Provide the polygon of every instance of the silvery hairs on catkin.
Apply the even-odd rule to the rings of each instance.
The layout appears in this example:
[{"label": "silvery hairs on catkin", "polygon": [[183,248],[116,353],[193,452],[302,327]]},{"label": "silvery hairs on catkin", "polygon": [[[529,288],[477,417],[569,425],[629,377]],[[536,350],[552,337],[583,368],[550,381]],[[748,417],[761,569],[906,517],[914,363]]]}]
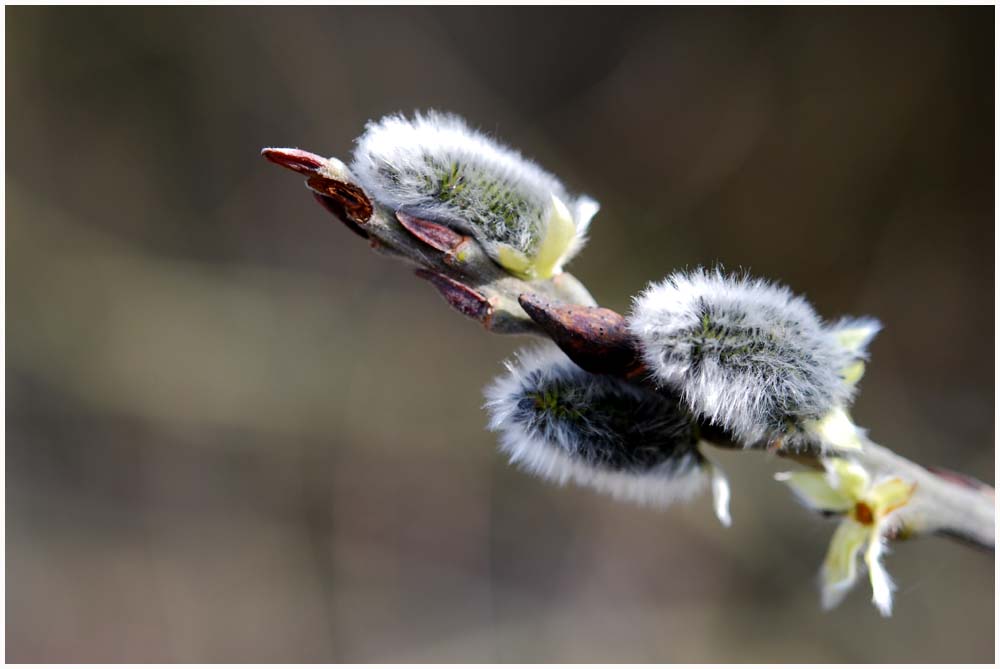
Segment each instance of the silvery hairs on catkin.
[{"label": "silvery hairs on catkin", "polygon": [[460,117],[431,111],[425,114],[415,114],[412,121],[398,114],[367,124],[365,133],[357,140],[351,169],[359,183],[372,198],[384,206],[448,224],[476,238],[496,261],[501,255],[501,248],[506,246],[529,258],[534,257],[555,207],[566,207],[574,229],[556,265],[557,270],[582,247],[590,220],[599,207],[590,197],[571,198],[558,179],[515,151],[472,129]]},{"label": "silvery hairs on catkin", "polygon": [[844,409],[853,398],[854,384],[861,372],[856,365],[867,358],[867,345],[880,326],[874,319],[846,319],[827,327],[804,299],[794,295],[786,288],[758,279],[723,275],[720,271],[697,270],[690,272],[678,272],[650,286],[635,299],[628,326],[638,341],[645,361],[655,382],[677,390],[696,415],[728,431],[746,446],[765,440],[791,446],[801,439],[816,441],[815,423]]},{"label": "silvery hairs on catkin", "polygon": [[[679,406],[676,396],[660,393],[609,376],[592,374],[579,368],[553,344],[548,345],[520,352],[516,360],[506,363],[507,373],[494,381],[485,391],[490,430],[498,432],[501,450],[510,456],[511,461],[532,473],[559,484],[573,482],[628,501],[657,506],[692,497],[703,488],[714,472],[698,449],[697,427],[692,416]],[[727,509],[718,512],[728,522]]]}]

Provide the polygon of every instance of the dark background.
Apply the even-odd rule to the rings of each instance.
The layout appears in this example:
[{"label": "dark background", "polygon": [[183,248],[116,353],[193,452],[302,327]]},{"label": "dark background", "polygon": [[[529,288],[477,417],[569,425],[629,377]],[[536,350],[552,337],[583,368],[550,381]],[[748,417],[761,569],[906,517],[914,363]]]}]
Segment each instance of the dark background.
[{"label": "dark background", "polygon": [[8,661],[746,661],[989,662],[994,652],[994,559],[935,537],[896,545],[886,563],[899,584],[896,616],[880,620],[864,581],[834,613],[820,611],[815,577],[834,525],[810,517],[770,475],[787,464],[761,454],[720,454],[734,486],[733,529],[718,527],[707,498],[664,512],[637,509],[585,491],[553,487],[508,467],[484,426],[480,391],[523,340],[489,335],[454,312],[403,266],[375,255],[313,203],[298,178],[259,159],[260,146],[296,146],[346,159],[366,119],[430,106],[460,113],[602,202],[588,248],[570,268],[609,308],[627,309],[630,295],[676,268],[718,262],[785,282],[828,316],[873,314],[885,322],[853,415],[877,440],[923,463],[946,466],[994,481],[993,24],[991,8],[807,9],[19,8],[7,9],[6,636]]}]

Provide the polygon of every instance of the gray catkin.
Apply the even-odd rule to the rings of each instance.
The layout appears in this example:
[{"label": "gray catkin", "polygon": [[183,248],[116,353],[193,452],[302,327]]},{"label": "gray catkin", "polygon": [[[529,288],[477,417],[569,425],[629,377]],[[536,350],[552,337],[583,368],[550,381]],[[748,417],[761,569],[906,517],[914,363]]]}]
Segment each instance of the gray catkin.
[{"label": "gray catkin", "polygon": [[533,258],[553,209],[553,196],[565,203],[573,218],[576,234],[563,259],[567,261],[582,247],[589,221],[599,207],[595,201],[585,196],[572,198],[557,178],[515,151],[472,129],[460,117],[431,111],[425,114],[415,114],[412,120],[400,115],[392,115],[368,124],[365,133],[357,139],[351,169],[363,189],[381,205],[445,223],[475,237],[496,260],[500,247],[505,245]]},{"label": "gray catkin", "polygon": [[[854,385],[845,380],[845,371],[853,362],[867,358],[867,344],[880,326],[874,319],[845,320],[827,327],[808,303],[785,288],[763,280],[740,277],[700,269],[690,272],[678,272],[650,286],[635,299],[628,325],[640,345],[644,360],[655,382],[676,390],[696,415],[724,429],[745,444],[781,439],[787,446],[799,439],[811,439],[808,426],[838,408],[846,407],[853,398]],[[861,331],[847,346],[837,334],[852,329]]]},{"label": "gray catkin", "polygon": [[698,447],[698,431],[693,417],[681,406],[675,394],[656,392],[615,378],[588,373],[576,366],[553,344],[519,354],[518,360],[508,363],[508,371],[486,389],[486,408],[490,415],[489,428],[499,433],[500,447],[514,462],[530,472],[561,484],[571,481],[628,501],[661,506],[692,496],[704,487],[710,472]]}]

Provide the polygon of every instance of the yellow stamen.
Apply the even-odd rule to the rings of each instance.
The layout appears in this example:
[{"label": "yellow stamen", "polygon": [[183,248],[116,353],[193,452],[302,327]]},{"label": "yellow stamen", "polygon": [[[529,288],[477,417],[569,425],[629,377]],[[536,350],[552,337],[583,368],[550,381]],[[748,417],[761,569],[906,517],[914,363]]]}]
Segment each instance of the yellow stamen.
[{"label": "yellow stamen", "polygon": [[869,526],[873,524],[874,520],[874,514],[871,508],[863,502],[858,501],[855,505],[853,515],[856,521],[862,525]]}]

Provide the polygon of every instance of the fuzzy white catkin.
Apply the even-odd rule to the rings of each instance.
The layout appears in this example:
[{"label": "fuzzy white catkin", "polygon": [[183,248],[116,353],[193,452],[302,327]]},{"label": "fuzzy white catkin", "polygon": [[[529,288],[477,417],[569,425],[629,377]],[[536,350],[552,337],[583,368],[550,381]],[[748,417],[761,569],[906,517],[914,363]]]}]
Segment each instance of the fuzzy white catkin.
[{"label": "fuzzy white catkin", "polygon": [[635,299],[628,326],[639,343],[645,363],[656,382],[678,391],[694,414],[722,428],[747,445],[766,440],[794,447],[797,440],[817,441],[815,423],[847,407],[853,398],[855,377],[861,376],[856,364],[867,358],[867,345],[881,326],[873,319],[845,319],[827,327],[806,300],[793,294],[786,288],[761,280],[701,270],[678,272],[650,286]]},{"label": "fuzzy white catkin", "polygon": [[396,114],[368,124],[365,133],[357,139],[351,170],[364,190],[380,205],[441,222],[473,236],[498,263],[531,279],[558,273],[563,265],[583,247],[588,224],[599,207],[589,196],[571,197],[558,179],[515,151],[474,130],[457,116],[432,111],[409,119]]},{"label": "fuzzy white catkin", "polygon": [[[540,348],[521,352],[515,361],[507,363],[507,373],[494,381],[486,390],[486,408],[490,416],[489,428],[499,433],[500,446],[513,462],[532,473],[561,485],[571,481],[623,500],[660,507],[695,496],[713,478],[717,495],[724,507],[729,498],[725,480],[700,453],[694,419],[668,394],[661,394],[609,376],[591,374],[579,368],[554,345],[548,344]],[[717,511],[724,523],[728,523],[727,507]]]}]

